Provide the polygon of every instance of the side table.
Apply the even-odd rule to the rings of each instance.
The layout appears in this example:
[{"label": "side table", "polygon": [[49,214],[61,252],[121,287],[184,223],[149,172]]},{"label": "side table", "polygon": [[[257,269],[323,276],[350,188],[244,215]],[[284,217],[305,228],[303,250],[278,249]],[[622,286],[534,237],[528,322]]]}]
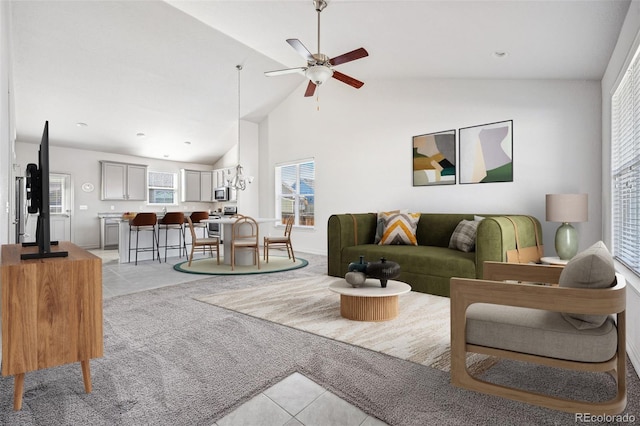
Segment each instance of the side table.
[{"label": "side table", "polygon": [[556,256],[552,257],[542,257],[540,262],[552,265],[565,265],[570,261],[568,260],[563,260]]},{"label": "side table", "polygon": [[21,410],[25,373],[70,363],[80,362],[85,390],[88,394],[92,389],[89,359],[103,357],[102,267],[100,258],[69,242],[61,241],[54,249],[68,252],[68,257],[58,257],[42,259],[20,260],[20,254],[37,252],[38,247],[23,247],[19,244],[1,245],[1,267],[2,367],[1,372],[3,376],[14,376],[14,410]]}]

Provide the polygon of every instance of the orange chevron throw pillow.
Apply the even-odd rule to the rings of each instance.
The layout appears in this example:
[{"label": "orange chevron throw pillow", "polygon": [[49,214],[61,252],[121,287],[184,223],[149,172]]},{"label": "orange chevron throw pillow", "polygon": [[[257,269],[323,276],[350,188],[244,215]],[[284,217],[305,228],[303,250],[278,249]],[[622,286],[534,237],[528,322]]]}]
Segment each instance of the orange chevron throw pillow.
[{"label": "orange chevron throw pillow", "polygon": [[384,231],[381,239],[378,245],[417,245],[416,232],[417,226],[421,213],[390,212],[386,212],[382,214],[384,222]]}]

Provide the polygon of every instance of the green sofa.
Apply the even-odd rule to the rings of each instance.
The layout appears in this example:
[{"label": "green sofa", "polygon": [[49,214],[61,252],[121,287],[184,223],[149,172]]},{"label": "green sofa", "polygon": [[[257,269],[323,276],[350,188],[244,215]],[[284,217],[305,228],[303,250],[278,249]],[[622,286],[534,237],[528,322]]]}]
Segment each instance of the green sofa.
[{"label": "green sofa", "polygon": [[[421,213],[416,232],[417,246],[409,245],[374,245],[377,217],[376,213],[361,213],[357,214],[336,214],[329,217],[328,224],[328,272],[329,276],[344,277],[348,269],[348,264],[359,260],[359,256],[363,255],[366,261],[377,261],[382,257],[400,264],[401,274],[397,280],[409,283],[414,291],[449,297],[449,281],[451,277],[482,278],[483,261],[506,261],[506,251],[515,248],[515,232],[513,224],[506,216],[492,215],[481,215],[486,218],[478,225],[475,251],[467,253],[448,248],[450,238],[459,222],[464,219],[474,221],[474,214],[441,214]],[[536,246],[534,224],[527,216],[517,215],[508,216],[517,224],[520,243],[522,247]],[[532,216],[535,222],[540,242],[542,238],[540,222]]]}]

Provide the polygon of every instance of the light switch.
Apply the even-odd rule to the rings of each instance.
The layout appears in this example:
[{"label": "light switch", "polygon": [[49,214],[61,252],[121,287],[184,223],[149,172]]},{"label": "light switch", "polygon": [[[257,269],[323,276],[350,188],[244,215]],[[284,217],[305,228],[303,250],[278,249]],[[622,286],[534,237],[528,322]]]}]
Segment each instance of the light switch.
[{"label": "light switch", "polygon": [[110,207],[111,210],[114,210],[115,208],[114,204],[113,206],[112,204]]},{"label": "light switch", "polygon": [[88,206],[86,205],[79,205],[79,210],[88,210]]}]

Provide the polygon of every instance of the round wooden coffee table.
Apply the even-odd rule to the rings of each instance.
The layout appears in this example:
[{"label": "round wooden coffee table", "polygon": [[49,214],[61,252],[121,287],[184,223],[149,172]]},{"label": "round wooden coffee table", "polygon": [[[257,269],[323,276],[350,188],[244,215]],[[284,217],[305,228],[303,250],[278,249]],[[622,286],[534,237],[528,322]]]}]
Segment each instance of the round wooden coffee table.
[{"label": "round wooden coffee table", "polygon": [[351,320],[364,321],[386,321],[397,317],[399,311],[398,296],[402,294],[410,292],[411,288],[408,284],[397,281],[388,280],[386,288],[382,288],[379,280],[375,279],[367,279],[363,286],[356,288],[353,287],[343,279],[337,279],[329,285],[329,289],[334,292],[340,294],[340,312],[343,317]]}]

